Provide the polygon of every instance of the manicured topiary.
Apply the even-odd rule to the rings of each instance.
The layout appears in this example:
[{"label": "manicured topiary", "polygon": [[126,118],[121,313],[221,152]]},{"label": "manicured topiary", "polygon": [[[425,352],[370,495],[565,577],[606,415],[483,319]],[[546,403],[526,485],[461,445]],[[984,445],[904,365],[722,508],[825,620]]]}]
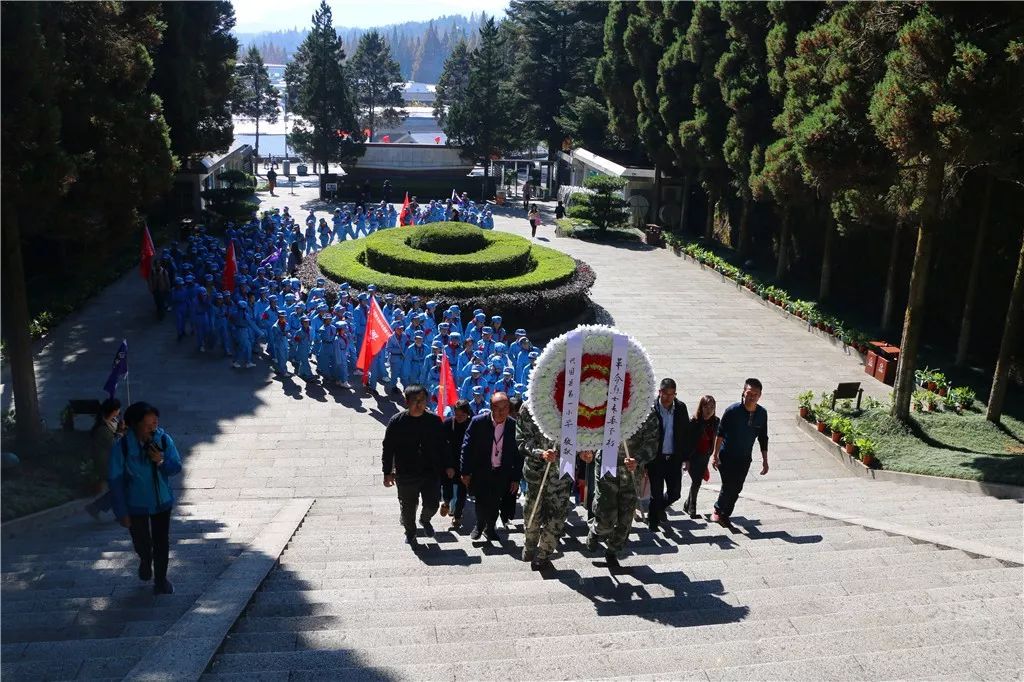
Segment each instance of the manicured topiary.
[{"label": "manicured topiary", "polygon": [[[353,290],[362,290],[374,283],[380,291],[400,295],[413,294],[435,300],[442,308],[457,303],[465,313],[476,308],[505,317],[505,327],[552,328],[553,335],[577,323],[589,309],[587,294],[595,280],[593,270],[586,264],[555,250],[533,245],[527,240],[511,234],[488,232],[464,223],[435,223],[425,227],[385,229],[368,237],[331,246],[303,263],[300,269],[301,277],[308,287],[321,275],[328,277],[327,298],[333,303],[338,283],[347,282]],[[474,279],[446,278],[450,273],[474,272]],[[424,273],[425,277],[407,276],[404,272]],[[505,275],[513,269],[519,274]],[[478,245],[479,251],[469,251]]]},{"label": "manicured topiary", "polygon": [[379,231],[363,240],[350,242],[357,251],[361,246],[365,251],[361,262],[374,271],[413,278],[445,281],[493,279],[506,279],[530,273],[531,243],[513,234],[488,232],[461,223],[442,223],[413,230],[397,229]]}]

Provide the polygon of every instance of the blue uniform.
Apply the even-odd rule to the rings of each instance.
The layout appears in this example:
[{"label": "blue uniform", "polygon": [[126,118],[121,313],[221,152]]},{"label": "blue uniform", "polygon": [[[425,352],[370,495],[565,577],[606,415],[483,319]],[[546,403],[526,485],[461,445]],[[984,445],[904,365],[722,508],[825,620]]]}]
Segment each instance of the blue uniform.
[{"label": "blue uniform", "polygon": [[275,324],[271,329],[269,340],[269,349],[275,368],[279,374],[283,375],[287,374],[287,362],[289,351],[289,332],[286,324]]},{"label": "blue uniform", "polygon": [[395,332],[388,340],[385,346],[384,351],[390,372],[390,376],[387,382],[388,390],[394,389],[401,378],[404,387],[408,385],[403,378],[403,373],[406,348],[409,344],[409,340],[404,332]]},{"label": "blue uniform", "polygon": [[429,353],[429,348],[424,345],[417,346],[414,342],[406,348],[402,372],[402,378],[403,386],[408,386],[414,384],[422,384],[424,380],[424,362]]},{"label": "blue uniform", "polygon": [[317,365],[318,371],[324,380],[337,380],[338,374],[336,369],[335,356],[335,342],[337,337],[334,325],[329,323],[323,325],[318,333]]},{"label": "blue uniform", "polygon": [[301,328],[293,334],[292,339],[294,343],[295,353],[294,365],[296,370],[296,374],[305,379],[312,378],[313,374],[309,361],[312,345],[313,333],[311,329]]}]

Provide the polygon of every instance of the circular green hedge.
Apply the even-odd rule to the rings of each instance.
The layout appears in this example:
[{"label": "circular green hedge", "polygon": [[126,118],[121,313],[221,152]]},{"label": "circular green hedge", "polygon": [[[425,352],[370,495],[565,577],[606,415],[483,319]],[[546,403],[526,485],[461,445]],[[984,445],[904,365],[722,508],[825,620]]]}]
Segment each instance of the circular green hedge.
[{"label": "circular green hedge", "polygon": [[[383,291],[433,296],[459,297],[541,290],[562,285],[572,278],[578,268],[575,260],[556,250],[532,245],[528,240],[511,234],[488,232],[464,223],[435,223],[424,227],[390,229],[379,231],[365,238],[333,245],[317,254],[317,264],[324,274],[337,282],[347,282],[359,289],[375,283]],[[475,239],[481,234],[487,244],[480,251],[462,254],[443,254],[415,248],[410,244],[430,243],[436,249],[443,243],[456,244]]]},{"label": "circular green hedge", "polygon": [[365,255],[362,263],[375,271],[408,277],[441,280],[471,280],[509,278],[529,272],[531,245],[529,241],[512,234],[487,232],[475,227],[454,223],[441,223],[417,229],[390,229],[377,232],[364,240]]}]

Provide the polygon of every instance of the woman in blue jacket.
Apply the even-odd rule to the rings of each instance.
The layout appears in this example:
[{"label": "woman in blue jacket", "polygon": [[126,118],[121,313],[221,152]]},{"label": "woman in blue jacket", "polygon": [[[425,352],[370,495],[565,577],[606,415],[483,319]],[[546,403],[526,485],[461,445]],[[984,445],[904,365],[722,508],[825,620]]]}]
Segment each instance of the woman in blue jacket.
[{"label": "woman in blue jacket", "polygon": [[113,510],[121,525],[130,530],[134,548],[140,559],[138,574],[142,581],[154,580],[153,593],[158,594],[172,594],[174,589],[167,577],[169,550],[169,526],[174,497],[168,478],[182,471],[181,458],[171,438],[159,425],[159,410],[146,402],[137,402],[128,407],[124,415],[127,433],[112,446],[109,461],[109,484]]}]

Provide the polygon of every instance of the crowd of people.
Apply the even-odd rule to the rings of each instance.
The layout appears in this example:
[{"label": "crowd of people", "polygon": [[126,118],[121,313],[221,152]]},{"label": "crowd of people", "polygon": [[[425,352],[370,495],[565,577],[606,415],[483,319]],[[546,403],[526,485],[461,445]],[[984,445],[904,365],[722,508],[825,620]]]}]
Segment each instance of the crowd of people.
[{"label": "crowd of people", "polygon": [[[149,276],[158,316],[173,312],[179,342],[191,336],[199,353],[223,353],[235,368],[253,368],[261,355],[268,359],[280,377],[296,375],[305,380],[315,380],[314,369],[324,383],[351,389],[353,377],[364,370],[355,366],[375,302],[393,332],[384,349],[373,358],[364,381],[372,392],[381,383],[391,392],[413,384],[427,386],[434,406],[441,381],[442,357],[447,356],[459,396],[469,402],[474,415],[484,409],[492,392],[501,391],[510,396],[525,396],[539,349],[531,342],[525,329],[506,330],[501,316],[476,309],[465,320],[459,305],[444,307],[415,295],[379,294],[374,284],[357,293],[347,282],[331,288],[322,276],[308,289],[295,275],[295,261],[301,262],[300,247],[308,253],[327,246],[336,239],[356,238],[381,227],[372,215],[392,215],[395,209],[389,205],[373,211],[369,222],[360,208],[353,223],[348,212],[338,207],[332,228],[310,210],[304,234],[286,206],[282,211],[269,211],[241,226],[229,226],[223,239],[199,227],[182,245],[177,242],[162,251]],[[417,210],[425,222],[442,218],[451,210],[473,211],[472,203],[464,197],[458,201],[434,202]],[[233,245],[234,274],[227,263],[228,245]]]},{"label": "crowd of people", "polygon": [[752,463],[753,444],[758,443],[762,456],[761,476],[768,473],[768,413],[759,403],[763,385],[755,378],[746,379],[741,399],[718,416],[714,397],[703,395],[692,418],[677,394],[676,382],[668,377],[661,382],[658,397],[639,430],[618,447],[615,475],[599,476],[602,457],[613,455],[601,451],[576,453],[575,476],[562,475],[555,463],[560,457],[560,446],[543,435],[522,399],[496,390],[490,397],[487,409],[475,414],[469,402],[460,399],[450,416],[444,419],[429,410],[428,389],[416,384],[405,388],[406,409],[389,420],[382,446],[382,467],[384,487],[397,486],[401,521],[407,543],[416,546],[419,529],[428,537],[435,535],[432,520],[437,513],[451,518],[451,529],[460,529],[467,500],[474,501],[475,522],[469,539],[498,542],[497,521],[511,531],[521,492],[526,492],[521,505],[524,537],[523,559],[536,571],[547,570],[564,534],[568,515],[574,506],[583,504],[588,518],[587,550],[595,552],[603,542],[608,567],[617,568],[637,514],[639,498],[646,493],[651,498],[646,520],[650,532],[663,531],[668,521],[667,510],[681,498],[684,472],[691,481],[682,511],[694,520],[699,518],[697,499],[702,482],[709,479],[711,468],[720,472],[722,485],[709,520],[727,528]]}]

